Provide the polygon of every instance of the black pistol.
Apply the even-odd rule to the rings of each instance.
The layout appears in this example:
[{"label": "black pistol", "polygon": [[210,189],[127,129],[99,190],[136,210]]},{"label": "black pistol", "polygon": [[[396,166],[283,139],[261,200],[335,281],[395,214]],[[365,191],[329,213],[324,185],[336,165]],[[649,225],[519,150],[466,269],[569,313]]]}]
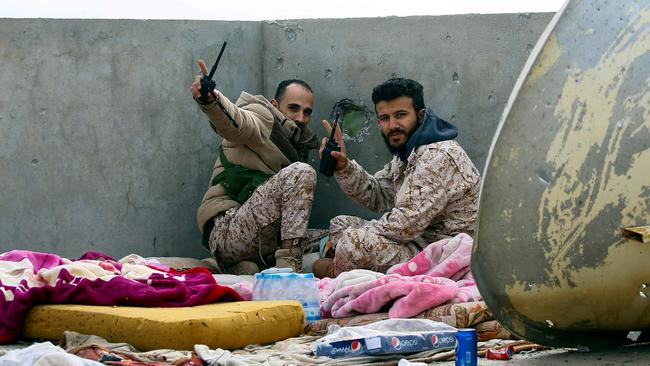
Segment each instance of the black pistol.
[{"label": "black pistol", "polygon": [[218,65],[228,42],[224,42],[221,49],[219,53],[216,61],[208,75],[203,75],[200,81],[201,85],[201,91],[200,104],[208,104],[209,99],[209,95],[212,95],[214,99],[217,103],[221,109],[235,127],[239,127],[235,120],[230,115],[214,93],[214,89],[216,88],[216,84],[213,78],[216,71]]},{"label": "black pistol", "polygon": [[333,176],[337,161],[337,159],[330,155],[332,151],[340,151],[341,149],[334,137],[337,127],[339,114],[338,116],[338,112],[335,118],[333,129],[330,136],[323,150],[320,162],[319,168],[319,172],[326,176],[330,177]]}]

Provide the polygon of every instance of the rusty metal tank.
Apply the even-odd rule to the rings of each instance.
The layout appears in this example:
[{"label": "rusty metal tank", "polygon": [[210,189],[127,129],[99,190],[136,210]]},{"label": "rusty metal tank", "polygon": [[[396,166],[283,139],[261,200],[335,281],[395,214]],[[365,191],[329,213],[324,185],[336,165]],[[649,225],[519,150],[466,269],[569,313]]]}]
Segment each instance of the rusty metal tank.
[{"label": "rusty metal tank", "polygon": [[650,224],[650,1],[579,1],[569,0],[555,16],[539,40],[517,81],[503,114],[486,165],[480,201],[479,221],[472,261],[473,272],[484,299],[499,321],[516,335],[541,344],[557,346],[600,346],[623,340],[628,331],[650,329],[650,243],[644,243],[641,235],[629,238],[621,233],[623,228]]}]

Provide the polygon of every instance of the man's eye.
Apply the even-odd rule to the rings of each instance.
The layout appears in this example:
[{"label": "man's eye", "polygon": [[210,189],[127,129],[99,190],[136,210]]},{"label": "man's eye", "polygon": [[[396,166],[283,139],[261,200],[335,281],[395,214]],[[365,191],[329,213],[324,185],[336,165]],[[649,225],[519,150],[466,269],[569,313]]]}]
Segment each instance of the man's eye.
[{"label": "man's eye", "polygon": [[309,116],[313,113],[312,112],[311,110],[305,110],[303,113],[304,115]]}]

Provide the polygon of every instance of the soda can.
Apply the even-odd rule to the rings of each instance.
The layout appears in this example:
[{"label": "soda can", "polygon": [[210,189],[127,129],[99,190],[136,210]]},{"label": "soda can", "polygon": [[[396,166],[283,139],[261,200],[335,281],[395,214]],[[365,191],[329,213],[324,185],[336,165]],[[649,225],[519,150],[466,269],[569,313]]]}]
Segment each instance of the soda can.
[{"label": "soda can", "polygon": [[487,359],[496,360],[507,360],[511,359],[514,352],[514,347],[512,346],[508,346],[500,349],[487,349],[486,352],[486,357]]},{"label": "soda can", "polygon": [[475,329],[459,329],[456,334],[455,365],[458,366],[477,366],[477,337]]}]

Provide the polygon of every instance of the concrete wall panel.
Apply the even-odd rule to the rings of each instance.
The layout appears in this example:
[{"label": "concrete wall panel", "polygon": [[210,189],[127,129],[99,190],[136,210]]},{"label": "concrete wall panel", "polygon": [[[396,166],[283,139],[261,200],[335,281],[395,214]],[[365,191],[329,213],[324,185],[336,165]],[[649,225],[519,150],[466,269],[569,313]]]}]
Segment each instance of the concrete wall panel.
[{"label": "concrete wall panel", "polygon": [[2,64],[0,102],[0,247],[2,251],[17,248],[51,251],[67,256],[76,256],[87,250],[102,250],[115,257],[134,252],[144,255],[176,255],[205,256],[200,247],[195,214],[211,172],[218,140],[189,94],[189,86],[198,69],[193,62],[201,56],[214,63],[223,39],[227,39],[238,46],[227,48],[216,80],[227,95],[236,96],[241,89],[253,90],[261,88],[261,24],[253,22],[72,20],[0,19],[0,59]]},{"label": "concrete wall panel", "polygon": [[[553,15],[549,13],[525,14],[472,15],[346,19],[293,20],[266,22],[264,26],[265,55],[264,60],[264,82],[266,95],[271,95],[279,81],[291,77],[302,78],[312,86],[316,94],[315,112],[313,125],[320,137],[325,135],[319,121],[327,117],[334,103],[343,98],[354,99],[375,111],[370,98],[373,86],[393,76],[408,77],[423,83],[426,103],[441,117],[459,126],[458,139],[481,172],[500,116],[512,88],[533,46]],[[347,200],[332,177],[327,179],[319,175],[319,179],[311,222],[312,226],[327,227],[330,218],[338,214],[354,214],[372,218],[376,215]],[[390,157],[375,122],[369,120],[366,132],[355,137],[347,144],[349,155],[372,173],[382,168]],[[312,165],[317,166],[319,157],[313,156]]]},{"label": "concrete wall panel", "polygon": [[[459,125],[459,139],[481,171],[501,111],[527,55],[553,14],[510,14],[429,17],[297,20],[258,22],[0,19],[0,141],[0,251],[16,248],[50,251],[73,257],[87,250],[100,250],[117,257],[134,252],[145,256],[178,255],[204,257],[194,216],[207,184],[219,141],[189,95],[189,85],[196,71],[195,60],[202,57],[212,64],[224,39],[229,43],[216,76],[217,86],[233,99],[243,90],[272,96],[279,81],[294,76],[309,81],[316,93],[314,128],[322,137],[324,133],[318,122],[327,117],[334,102],[346,96],[373,109],[369,99],[372,86],[393,75],[415,78],[425,86],[425,101],[441,116]],[[319,177],[311,226],[327,227],[330,218],[338,214],[358,214],[369,218],[375,215],[348,201],[333,180]],[[374,173],[390,158],[373,121],[349,142],[349,154]],[[311,163],[317,167],[318,159],[314,152]]]}]

